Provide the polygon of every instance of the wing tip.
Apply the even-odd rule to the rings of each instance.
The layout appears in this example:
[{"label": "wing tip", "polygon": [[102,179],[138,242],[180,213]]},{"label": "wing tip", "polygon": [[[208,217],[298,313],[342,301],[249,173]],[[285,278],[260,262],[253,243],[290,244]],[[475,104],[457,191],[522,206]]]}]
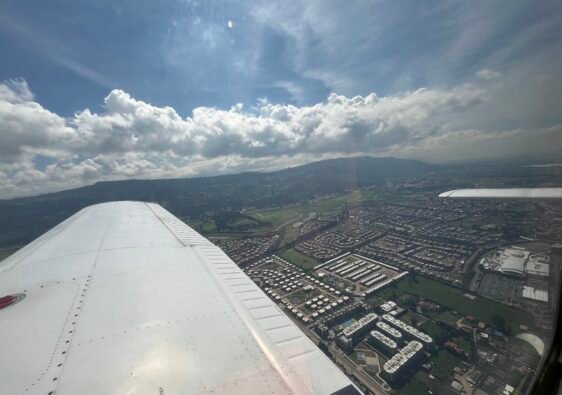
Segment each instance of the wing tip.
[{"label": "wing tip", "polygon": [[451,190],[449,191],[443,192],[438,195],[439,198],[448,198],[453,196],[450,196],[458,190]]}]

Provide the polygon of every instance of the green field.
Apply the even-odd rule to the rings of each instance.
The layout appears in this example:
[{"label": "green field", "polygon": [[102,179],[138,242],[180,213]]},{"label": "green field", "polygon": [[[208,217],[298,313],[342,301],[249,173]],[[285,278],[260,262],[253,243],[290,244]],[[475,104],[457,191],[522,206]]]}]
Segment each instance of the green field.
[{"label": "green field", "polygon": [[393,294],[397,297],[404,293],[409,293],[417,296],[418,298],[429,299],[451,309],[459,312],[464,315],[468,315],[492,325],[494,315],[502,316],[506,322],[516,324],[511,330],[516,330],[519,324],[534,328],[534,320],[531,314],[505,305],[497,302],[478,297],[472,300],[465,296],[463,291],[421,276],[417,276],[415,281],[401,280],[392,287],[386,289],[378,295],[380,296],[392,299]]},{"label": "green field", "polygon": [[419,314],[414,313],[411,311],[407,311],[399,318],[403,321],[411,325],[415,326],[413,322],[412,321],[419,323],[424,323],[427,319],[418,315]]},{"label": "green field", "polygon": [[210,219],[206,220],[194,220],[186,219],[182,218],[188,225],[197,231],[203,233],[212,233],[217,232],[217,229],[214,220]]},{"label": "green field", "polygon": [[460,313],[453,314],[453,312],[449,310],[445,310],[445,311],[426,313],[426,315],[434,320],[445,323],[453,327],[456,327],[456,322],[463,317]]},{"label": "green field", "polygon": [[283,247],[289,243],[295,240],[298,236],[298,227],[294,227],[292,223],[287,226],[286,226],[282,232],[282,238],[280,243],[280,247]]},{"label": "green field", "polygon": [[281,257],[291,262],[300,267],[304,270],[310,270],[320,262],[312,258],[302,254],[298,252],[293,249],[290,249],[277,254]]},{"label": "green field", "polygon": [[427,321],[422,325],[418,328],[430,336],[434,339],[438,337],[442,338],[446,333],[446,331],[444,330],[439,326],[435,323],[431,321]]},{"label": "green field", "polygon": [[449,386],[449,382],[445,383],[433,378],[429,378],[428,374],[423,370],[419,370],[413,378],[405,385],[396,392],[396,393],[401,395],[426,394],[430,393],[442,395],[454,395],[458,393]]},{"label": "green field", "polygon": [[306,203],[278,209],[265,210],[248,214],[260,221],[266,221],[271,223],[273,228],[277,227],[286,222],[299,217],[299,215],[306,218],[310,212],[315,212],[320,214],[336,212],[342,208],[345,202],[354,203],[364,201],[371,201],[376,197],[373,191],[364,191],[356,190],[346,194],[334,197],[324,198],[319,198],[311,200]]},{"label": "green field", "polygon": [[461,359],[446,350],[441,350],[431,361],[433,367],[431,373],[437,378],[443,381],[449,381],[453,379],[453,369],[457,366],[461,366]]},{"label": "green field", "polygon": [[303,214],[303,210],[301,206],[290,207],[290,208],[262,211],[250,214],[249,215],[257,220],[271,223],[271,228],[275,228],[279,226],[288,221],[299,218],[299,216]]},{"label": "green field", "polygon": [[[322,197],[310,200],[304,204],[293,205],[282,208],[268,210],[264,210],[247,213],[247,215],[256,220],[262,222],[269,223],[271,226],[263,227],[259,227],[251,230],[255,232],[274,231],[280,231],[282,238],[280,244],[281,248],[293,241],[298,237],[298,228],[292,225],[300,220],[305,221],[311,213],[315,213],[319,215],[324,214],[337,212],[341,210],[346,202],[351,203],[355,203],[365,201],[371,201],[377,197],[374,191],[366,191],[356,190],[346,194],[324,198]],[[211,228],[207,225],[206,231]],[[202,232],[204,228],[199,228]]]},{"label": "green field", "polygon": [[428,393],[426,387],[419,383],[413,380],[410,381],[410,382],[405,385],[400,389],[398,393],[401,395],[415,395]]},{"label": "green field", "polygon": [[299,305],[305,302],[308,297],[308,294],[303,291],[297,291],[287,296],[287,297],[293,305]]}]

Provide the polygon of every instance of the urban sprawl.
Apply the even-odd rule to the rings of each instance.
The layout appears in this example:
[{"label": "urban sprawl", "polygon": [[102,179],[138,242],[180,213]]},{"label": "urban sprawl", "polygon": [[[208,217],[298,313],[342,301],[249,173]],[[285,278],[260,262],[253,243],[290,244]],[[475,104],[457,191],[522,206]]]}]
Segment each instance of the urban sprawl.
[{"label": "urban sprawl", "polygon": [[[561,206],[545,203],[531,215],[524,215],[519,202],[455,201],[432,198],[422,198],[409,201],[346,205],[332,213],[311,213],[305,220],[287,225],[295,228],[296,238],[282,245],[282,236],[276,233],[215,241],[301,328],[305,333],[367,393],[385,394],[394,392],[484,395],[517,393],[530,382],[553,330],[555,301],[557,297],[562,246],[556,242],[556,235],[562,234]],[[507,225],[513,234],[506,232]]]}]

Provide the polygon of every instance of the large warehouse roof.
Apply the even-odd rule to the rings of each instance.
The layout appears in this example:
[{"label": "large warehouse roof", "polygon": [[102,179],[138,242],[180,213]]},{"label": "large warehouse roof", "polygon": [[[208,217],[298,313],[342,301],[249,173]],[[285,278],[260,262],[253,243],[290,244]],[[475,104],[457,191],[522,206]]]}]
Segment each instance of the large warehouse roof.
[{"label": "large warehouse roof", "polygon": [[544,290],[537,289],[530,286],[525,286],[524,285],[522,294],[524,298],[530,299],[543,302],[548,302],[548,291]]},{"label": "large warehouse roof", "polygon": [[526,261],[529,255],[529,252],[525,250],[513,248],[505,248],[501,253],[500,257],[501,267],[501,271],[505,273],[509,274],[524,275],[525,265]]},{"label": "large warehouse roof", "polygon": [[527,264],[525,271],[530,275],[543,276],[549,276],[549,265],[544,263],[534,262],[529,261]]}]

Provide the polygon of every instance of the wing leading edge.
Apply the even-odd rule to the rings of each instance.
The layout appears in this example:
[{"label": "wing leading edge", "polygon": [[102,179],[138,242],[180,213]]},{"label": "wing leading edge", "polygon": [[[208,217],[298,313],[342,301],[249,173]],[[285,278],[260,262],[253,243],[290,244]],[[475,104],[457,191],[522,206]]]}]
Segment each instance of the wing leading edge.
[{"label": "wing leading edge", "polygon": [[235,394],[261,393],[348,394],[360,393],[352,383],[244,273],[217,247],[158,205],[139,202],[115,202],[92,206],[84,209],[0,263],[0,295],[20,295],[18,301],[0,310],[0,368],[3,373],[0,383],[0,393],[11,394],[169,394],[222,393]]},{"label": "wing leading edge", "polygon": [[476,199],[480,198],[503,199],[562,199],[562,188],[508,188],[506,189],[461,189],[444,192],[438,196],[442,198],[471,198]]}]

